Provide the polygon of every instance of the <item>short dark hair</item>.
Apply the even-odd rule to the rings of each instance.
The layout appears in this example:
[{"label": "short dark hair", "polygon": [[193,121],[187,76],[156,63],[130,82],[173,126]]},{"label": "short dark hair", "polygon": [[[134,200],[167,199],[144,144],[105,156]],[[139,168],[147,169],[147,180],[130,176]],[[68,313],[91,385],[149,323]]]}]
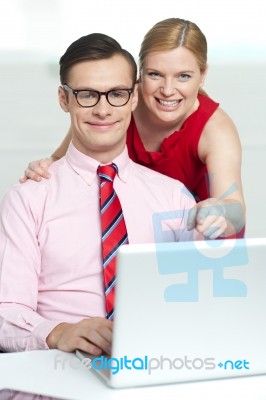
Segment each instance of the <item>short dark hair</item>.
[{"label": "short dark hair", "polygon": [[91,61],[95,60],[108,59],[115,55],[121,55],[127,60],[131,68],[133,84],[137,79],[137,65],[132,55],[127,50],[123,49],[119,43],[114,39],[107,35],[99,33],[93,33],[82,37],[72,43],[67,49],[60,59],[59,63],[60,67],[60,78],[61,84],[66,84],[67,82],[69,71],[72,66],[82,61]]}]

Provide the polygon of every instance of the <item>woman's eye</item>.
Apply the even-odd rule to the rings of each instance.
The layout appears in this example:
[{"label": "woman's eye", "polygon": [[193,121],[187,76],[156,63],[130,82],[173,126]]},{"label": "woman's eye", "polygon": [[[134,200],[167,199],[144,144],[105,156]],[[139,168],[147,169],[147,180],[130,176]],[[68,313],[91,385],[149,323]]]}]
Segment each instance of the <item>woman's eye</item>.
[{"label": "woman's eye", "polygon": [[178,76],[179,80],[184,81],[190,80],[189,79],[191,76],[188,74],[181,74]]}]

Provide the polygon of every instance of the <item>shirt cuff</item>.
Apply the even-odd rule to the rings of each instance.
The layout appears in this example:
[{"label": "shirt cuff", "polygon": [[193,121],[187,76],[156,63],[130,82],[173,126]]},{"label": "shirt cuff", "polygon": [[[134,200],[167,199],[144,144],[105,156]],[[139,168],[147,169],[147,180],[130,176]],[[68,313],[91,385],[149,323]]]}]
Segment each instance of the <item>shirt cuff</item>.
[{"label": "shirt cuff", "polygon": [[[66,321],[44,321],[35,327],[34,331],[32,332],[38,343],[38,349],[44,349],[49,350],[46,340],[51,331],[58,325],[65,322]],[[36,348],[32,348],[34,349],[28,349],[31,350],[36,350]]]}]

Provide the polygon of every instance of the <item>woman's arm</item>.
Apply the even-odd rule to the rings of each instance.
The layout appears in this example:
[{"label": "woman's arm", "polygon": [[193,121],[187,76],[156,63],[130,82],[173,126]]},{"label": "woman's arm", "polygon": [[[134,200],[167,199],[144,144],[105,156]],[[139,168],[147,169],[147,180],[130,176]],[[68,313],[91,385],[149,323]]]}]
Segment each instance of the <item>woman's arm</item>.
[{"label": "woman's arm", "polygon": [[72,138],[72,135],[71,128],[70,128],[62,142],[59,147],[55,150],[51,156],[52,159],[53,157],[53,161],[57,160],[61,158],[65,155],[68,148],[70,142]]},{"label": "woman's arm", "polygon": [[226,237],[233,235],[241,231],[245,224],[245,205],[242,186],[241,175],[241,161],[242,155],[241,146],[237,130],[234,124],[227,114],[223,110],[218,109],[206,125],[200,140],[198,148],[198,154],[202,162],[206,164],[208,172],[210,185],[210,199],[198,203],[190,214],[189,225],[191,229],[195,227],[200,232],[210,239],[214,239],[221,236]]},{"label": "woman's arm", "polygon": [[43,159],[30,162],[27,168],[24,172],[24,175],[19,179],[20,183],[24,183],[28,178],[32,179],[36,181],[41,181],[42,177],[47,179],[51,176],[48,172],[49,166],[55,161],[61,158],[65,155],[70,142],[72,137],[71,129],[70,129],[60,145],[53,153],[51,157]]}]

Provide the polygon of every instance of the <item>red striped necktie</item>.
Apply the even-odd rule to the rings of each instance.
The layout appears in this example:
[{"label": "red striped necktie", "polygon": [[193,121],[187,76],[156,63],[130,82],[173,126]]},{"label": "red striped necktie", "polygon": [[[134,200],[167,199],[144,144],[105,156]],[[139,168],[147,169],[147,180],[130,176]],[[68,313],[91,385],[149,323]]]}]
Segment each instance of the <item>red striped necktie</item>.
[{"label": "red striped necktie", "polygon": [[113,162],[113,164],[98,167],[97,172],[100,179],[100,207],[102,231],[102,249],[103,265],[104,287],[106,302],[106,319],[113,319],[114,311],[114,299],[116,276],[116,256],[120,246],[128,243],[128,237],[126,227],[120,202],[113,187],[113,183],[118,170],[117,166]]}]

